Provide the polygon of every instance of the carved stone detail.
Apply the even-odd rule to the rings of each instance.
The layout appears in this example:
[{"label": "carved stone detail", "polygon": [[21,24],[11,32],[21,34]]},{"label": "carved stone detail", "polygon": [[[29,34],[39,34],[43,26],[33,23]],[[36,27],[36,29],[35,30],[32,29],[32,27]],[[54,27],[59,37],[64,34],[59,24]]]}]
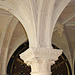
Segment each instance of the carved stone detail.
[{"label": "carved stone detail", "polygon": [[28,64],[26,65],[30,65],[32,69],[31,70],[31,75],[51,75],[51,68],[50,70],[51,65],[53,65],[55,63],[54,60],[55,62],[62,53],[62,50],[53,49],[49,48],[37,48],[33,47],[31,48],[30,48],[19,56],[24,60],[24,62]]},{"label": "carved stone detail", "polygon": [[61,37],[62,37],[64,29],[63,25],[59,23],[57,23],[55,28],[54,31],[57,31],[60,36]]}]

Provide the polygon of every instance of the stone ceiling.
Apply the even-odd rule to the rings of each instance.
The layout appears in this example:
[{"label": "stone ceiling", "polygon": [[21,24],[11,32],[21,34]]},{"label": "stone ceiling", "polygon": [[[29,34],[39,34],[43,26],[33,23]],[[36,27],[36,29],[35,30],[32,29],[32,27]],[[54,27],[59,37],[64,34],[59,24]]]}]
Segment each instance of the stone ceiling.
[{"label": "stone ceiling", "polygon": [[[75,46],[75,34],[74,36],[75,32],[75,0],[71,0],[71,1],[68,5],[64,10],[60,16],[58,21],[63,27],[63,34],[61,35],[64,35],[60,37],[60,36],[57,31],[53,33],[55,34],[52,36],[56,38],[53,38],[53,43],[55,43],[55,45],[56,45],[62,49],[66,49],[65,50],[69,49],[71,53],[72,56],[73,54],[75,51],[74,52]],[[14,16],[8,12],[2,9],[0,9],[0,38],[2,33],[4,31],[5,27],[8,27],[6,26],[10,24],[11,21],[12,23],[12,19]],[[19,37],[20,39],[22,35],[23,36],[23,34],[27,41],[27,38],[24,32],[24,30],[20,22],[19,22],[16,27],[15,29],[15,33],[14,31],[11,41],[10,46],[13,46],[15,44],[12,42],[16,41],[14,42],[18,41]],[[59,35],[59,39],[57,41],[56,37],[58,37]],[[24,39],[23,37],[22,39],[20,40]],[[69,52],[68,55],[70,55]],[[20,30],[22,31],[17,31]],[[11,49],[10,47],[9,49]],[[67,52],[66,50],[65,52]],[[21,35],[18,35],[19,34]]]}]

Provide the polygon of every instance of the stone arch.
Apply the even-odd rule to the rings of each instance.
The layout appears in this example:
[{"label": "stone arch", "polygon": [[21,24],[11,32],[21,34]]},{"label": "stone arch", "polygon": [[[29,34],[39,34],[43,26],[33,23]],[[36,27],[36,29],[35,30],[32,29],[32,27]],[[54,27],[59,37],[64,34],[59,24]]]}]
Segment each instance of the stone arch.
[{"label": "stone arch", "polygon": [[[0,74],[2,75],[6,74],[7,60],[8,58],[9,46],[13,33],[16,27],[19,22],[17,18],[15,18],[12,14],[10,21],[9,19],[9,23],[8,24],[4,26],[4,29],[1,35],[1,39],[0,40],[1,40],[0,45],[0,56],[1,58],[0,57],[1,62],[0,67]],[[9,55],[10,57],[10,54]]]},{"label": "stone arch", "polygon": [[[35,44],[35,47],[37,45],[37,41],[36,41],[36,32],[35,32],[35,27],[30,24],[30,25],[27,25],[27,23],[25,23],[26,21],[24,19],[25,19],[25,16],[21,13],[21,10],[24,12],[26,12],[22,9],[19,10],[19,8],[17,8],[17,6],[15,7],[14,4],[12,4],[12,1],[6,1],[6,2],[2,2],[2,1],[0,1],[0,8],[5,10],[11,13],[11,14],[13,14],[21,23],[26,31],[29,40],[29,46],[32,46],[33,44]],[[21,3],[23,3],[22,1]],[[31,14],[31,11],[30,11]],[[18,4],[18,2],[17,3]],[[28,13],[28,11],[27,12]],[[28,6],[28,5],[27,5]],[[22,6],[23,7],[23,6]],[[29,7],[30,8],[30,7]],[[16,9],[17,8],[17,9]],[[18,9],[18,10],[17,9]],[[29,9],[30,10],[30,9]],[[33,41],[34,40],[34,41]]]},{"label": "stone arch", "polygon": [[15,41],[15,44],[12,49],[11,54],[9,51],[8,53],[9,57],[8,55],[7,61],[7,65],[11,57],[17,48],[23,43],[27,41],[23,35],[21,38],[20,37],[16,43]]},{"label": "stone arch", "polygon": [[[11,1],[10,1],[10,5],[9,4],[3,4],[3,1],[2,4],[0,3],[0,8],[2,8],[8,11],[13,14],[16,17],[19,19],[19,21],[22,23],[23,26],[24,26],[24,28],[25,28],[28,36],[30,46],[32,46],[34,45],[37,46],[37,41],[36,41],[36,31],[35,31],[35,26],[31,24],[34,24],[34,22],[32,23],[30,22],[29,17],[27,17],[28,18],[28,22],[27,23],[25,23],[27,21],[25,20],[26,18],[25,17],[26,17],[26,15],[24,15],[25,11],[22,8],[23,7],[25,9],[24,6],[20,7],[20,9],[16,5],[17,9],[14,6],[9,6],[12,5]],[[63,4],[64,6],[62,6],[63,8],[62,10],[60,10],[60,13],[58,14],[58,12],[56,12],[57,13],[56,15],[58,14],[58,15],[55,20],[54,23],[55,23],[62,11],[65,7],[64,6],[66,6],[69,0],[66,0],[67,2],[66,4],[65,1],[61,1],[65,3],[65,5]],[[52,29],[53,29],[54,26],[54,24],[51,25],[53,26]],[[50,40],[47,41],[51,41],[51,37]],[[27,12],[27,15],[29,12]],[[33,16],[31,16],[32,18]],[[26,24],[28,24],[27,26]],[[31,27],[31,29],[29,29]],[[58,11],[58,10],[55,10]],[[23,16],[22,13],[23,13]],[[7,5],[5,6],[5,5]],[[19,9],[17,10],[17,9]],[[52,31],[51,32],[52,33]],[[52,36],[52,34],[51,35]],[[61,3],[62,4],[62,3]],[[60,7],[60,6],[59,7]],[[15,9],[14,8],[15,8]],[[30,15],[29,15],[30,16]],[[28,22],[29,22],[29,23]],[[53,22],[52,22],[53,23]]]},{"label": "stone arch", "polygon": [[[10,43],[13,32],[18,22],[18,20],[14,18],[14,19],[12,19],[12,21],[9,24],[6,29],[5,29],[4,34],[1,34],[5,36],[3,37],[2,47],[1,47],[1,54],[0,55],[1,56],[1,62],[3,63],[1,65],[2,67],[0,67],[2,69],[0,73],[2,72],[3,73],[6,71],[4,69],[6,69],[6,61],[7,61],[8,49]],[[13,21],[15,21],[13,22]],[[13,22],[13,23],[12,22]],[[14,23],[15,22],[15,23]],[[4,71],[4,72],[3,72]]]},{"label": "stone arch", "polygon": [[[15,26],[9,25],[7,27],[5,27],[5,31],[3,33],[1,37],[2,39],[1,39],[1,46],[0,47],[1,49],[0,49],[1,51],[0,52],[1,54],[0,55],[2,58],[0,58],[2,61],[1,61],[1,66],[0,69],[2,69],[2,70],[0,70],[1,71],[0,74],[4,75],[4,74],[6,74],[6,61],[7,61],[8,47],[9,46],[11,39],[14,30],[15,29],[16,25]],[[17,13],[16,10],[13,9],[11,7],[8,7],[4,5],[1,5],[1,3],[0,3],[0,8],[5,10],[8,11],[14,15],[15,16],[20,20],[20,18],[19,15],[16,16]],[[7,41],[8,42],[8,45],[7,45],[7,43],[5,44],[5,41]],[[11,28],[12,30],[8,30],[8,28]],[[3,46],[5,45],[6,49],[4,49],[4,47]],[[11,32],[11,36],[9,32]],[[8,38],[10,39],[7,41]],[[7,36],[9,35],[10,37]],[[23,26],[25,28],[25,26]],[[2,55],[4,56],[2,57]],[[6,50],[4,51],[4,50]],[[15,20],[14,20],[15,21]],[[3,63],[4,62],[4,63]]]},{"label": "stone arch", "polygon": [[[33,44],[33,42],[36,46],[36,42],[35,41],[36,41],[34,32],[35,32],[32,26],[30,30],[30,26],[25,24],[24,19],[22,19],[26,16],[22,17],[24,16],[20,13],[17,13],[21,11],[19,10],[14,9],[14,7],[13,6],[15,5],[12,6],[11,7],[12,3],[10,2],[1,2],[0,0],[0,8],[5,10],[9,12],[15,16],[22,24],[27,33],[29,41],[29,45],[32,46]],[[9,46],[13,32],[15,28],[15,26],[11,32],[11,36],[10,34],[7,29],[11,27],[9,26],[11,25],[7,26],[6,30],[2,36],[1,50],[0,52],[1,54],[0,56],[3,58],[0,58],[1,60],[1,65],[0,69],[3,69],[1,70],[0,71],[1,71],[0,74],[2,75],[6,74],[6,66],[7,62],[6,64],[7,59],[8,49]],[[6,48],[6,51],[4,52],[5,49],[3,48],[4,44]],[[6,40],[8,43],[8,45],[4,43]],[[10,39],[9,41],[7,41],[8,38]],[[11,37],[8,37],[9,34],[10,36]],[[3,53],[5,55],[2,56]],[[34,38],[34,42],[33,41]],[[4,38],[3,39],[3,37],[4,37]],[[4,62],[4,63],[3,64],[3,62]],[[8,35],[7,35],[7,34],[8,34]],[[6,39],[6,38],[7,38],[7,39]]]}]

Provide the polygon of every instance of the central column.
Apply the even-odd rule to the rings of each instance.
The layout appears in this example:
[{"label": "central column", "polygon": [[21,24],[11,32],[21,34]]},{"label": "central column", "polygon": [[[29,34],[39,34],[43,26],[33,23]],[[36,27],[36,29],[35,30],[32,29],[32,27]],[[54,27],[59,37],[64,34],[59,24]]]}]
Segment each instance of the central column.
[{"label": "central column", "polygon": [[49,48],[37,48],[33,47],[35,48],[30,48],[19,56],[25,61],[23,62],[28,63],[26,64],[31,66],[31,75],[51,75],[52,74],[51,69],[51,65],[55,63],[54,60],[55,62],[62,53],[62,50],[60,50]]}]

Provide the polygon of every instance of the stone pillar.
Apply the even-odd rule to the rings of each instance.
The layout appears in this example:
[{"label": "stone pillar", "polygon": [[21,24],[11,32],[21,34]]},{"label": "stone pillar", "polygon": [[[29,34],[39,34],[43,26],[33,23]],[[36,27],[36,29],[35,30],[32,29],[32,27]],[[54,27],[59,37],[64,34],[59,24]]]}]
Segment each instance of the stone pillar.
[{"label": "stone pillar", "polygon": [[51,68],[52,62],[48,59],[39,58],[35,58],[33,59],[30,61],[29,62],[29,66],[30,64],[32,69],[31,70],[31,75],[51,75]]},{"label": "stone pillar", "polygon": [[57,60],[60,55],[61,55],[62,51],[63,50],[59,50],[47,48],[31,48],[29,49],[25,52],[20,55],[20,56],[24,61],[26,63],[31,66],[31,75],[51,75],[52,74],[51,69],[51,65],[54,64],[54,61]]}]

